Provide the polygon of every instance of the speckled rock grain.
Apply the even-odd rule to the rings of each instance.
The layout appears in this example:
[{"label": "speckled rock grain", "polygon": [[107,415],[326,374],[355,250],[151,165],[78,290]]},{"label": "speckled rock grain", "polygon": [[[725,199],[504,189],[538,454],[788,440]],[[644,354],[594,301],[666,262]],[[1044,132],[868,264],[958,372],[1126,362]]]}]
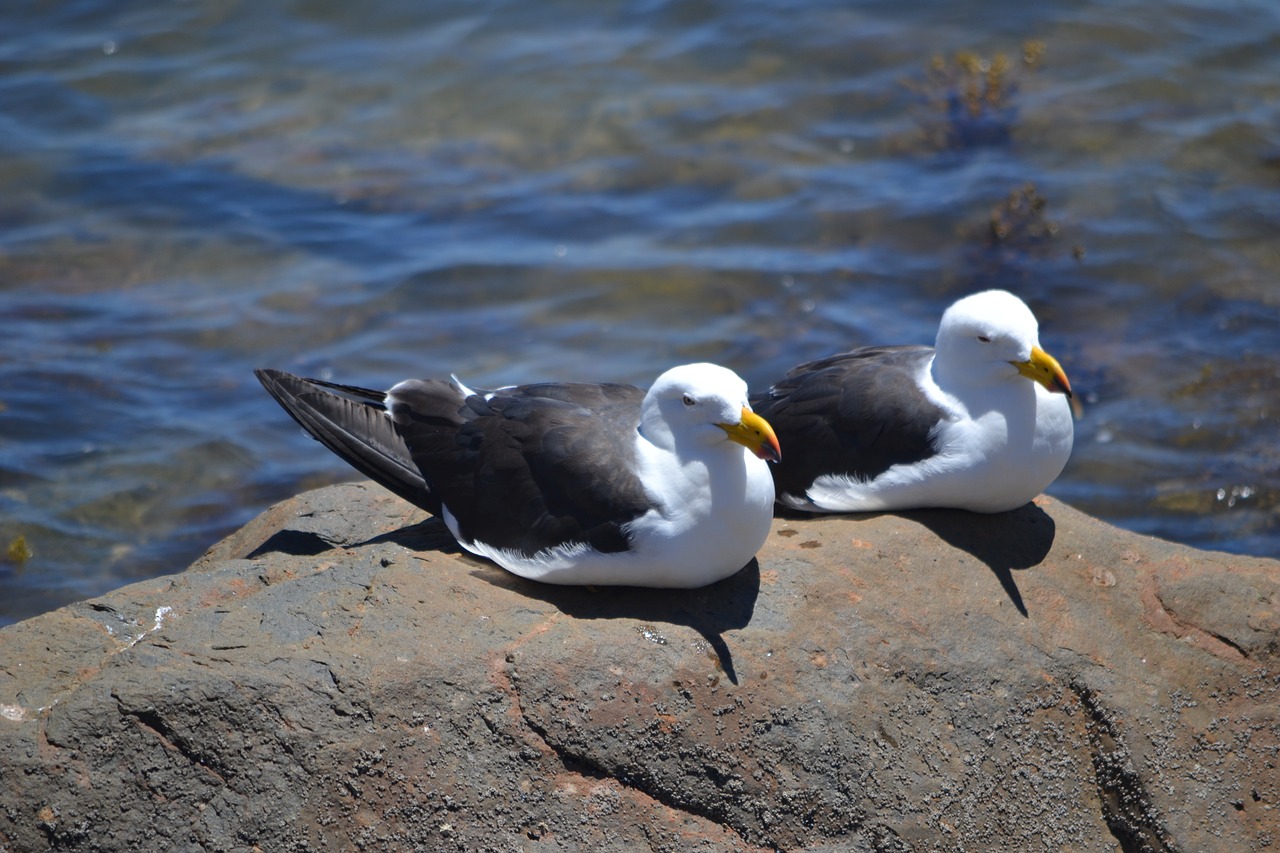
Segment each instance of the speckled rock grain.
[{"label": "speckled rock grain", "polygon": [[307,493],[272,508],[178,575],[155,579],[0,630],[0,850],[874,850],[1237,851],[1273,849],[1280,840],[1280,562],[1203,552],[1116,530],[1049,498],[999,517],[935,512],[857,517],[779,518],[758,562],[705,590],[563,589],[523,581],[459,552],[439,523],[367,483]]}]

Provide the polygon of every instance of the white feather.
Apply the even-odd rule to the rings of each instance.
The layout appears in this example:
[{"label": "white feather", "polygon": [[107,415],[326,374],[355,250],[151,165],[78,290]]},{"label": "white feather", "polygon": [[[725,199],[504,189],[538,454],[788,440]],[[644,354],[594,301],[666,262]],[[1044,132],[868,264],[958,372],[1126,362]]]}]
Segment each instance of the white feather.
[{"label": "white feather", "polygon": [[938,332],[935,355],[915,379],[928,399],[944,412],[930,436],[936,452],[920,462],[894,465],[873,479],[862,480],[844,475],[819,475],[804,496],[782,495],[780,502],[797,509],[826,512],[862,512],[914,507],[956,507],[981,512],[999,512],[1018,508],[1042,492],[1063,470],[1073,445],[1073,422],[1067,398],[1021,376],[1010,361],[1025,361],[1039,344],[1037,321],[1023,302],[1005,291],[989,291],[962,299],[945,312]]},{"label": "white feather", "polygon": [[[564,544],[529,556],[462,538],[456,521],[446,507],[441,511],[445,524],[468,551],[489,558],[516,575],[548,583],[618,585],[681,588],[701,587],[732,575],[745,566],[764,543],[771,528],[774,487],[767,463],[733,441],[716,424],[737,422],[748,405],[746,384],[731,371],[709,363],[676,367],[660,376],[643,401],[641,421],[635,433],[637,472],[654,507],[625,526],[631,549],[605,554],[583,543]],[[693,407],[682,402],[686,394],[697,401]]]}]

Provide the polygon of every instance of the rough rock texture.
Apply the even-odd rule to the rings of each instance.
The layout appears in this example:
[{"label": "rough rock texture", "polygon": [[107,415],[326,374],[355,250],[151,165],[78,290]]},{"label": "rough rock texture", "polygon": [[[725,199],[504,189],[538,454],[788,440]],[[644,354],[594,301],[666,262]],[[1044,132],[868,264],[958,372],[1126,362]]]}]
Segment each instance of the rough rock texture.
[{"label": "rough rock texture", "polygon": [[1049,499],[997,517],[941,512],[863,517],[779,518],[758,562],[728,581],[694,592],[554,588],[526,582],[460,553],[440,524],[372,486],[356,484],[315,491],[274,507],[181,574],[146,582],[0,630],[0,850],[757,850],[1009,850],[1242,851],[1280,847],[1280,562],[1197,551],[1121,532]]}]

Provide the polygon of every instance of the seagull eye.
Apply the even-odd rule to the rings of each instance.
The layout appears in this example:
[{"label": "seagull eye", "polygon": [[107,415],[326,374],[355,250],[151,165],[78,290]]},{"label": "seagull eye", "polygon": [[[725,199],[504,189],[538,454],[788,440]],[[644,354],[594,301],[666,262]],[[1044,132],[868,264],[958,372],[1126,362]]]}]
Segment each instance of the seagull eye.
[{"label": "seagull eye", "polygon": [[978,341],[984,343],[990,343],[991,339],[985,335],[978,335],[977,338]]},{"label": "seagull eye", "polygon": [[696,404],[695,398],[688,394],[683,394],[683,402],[685,406],[690,407]]}]

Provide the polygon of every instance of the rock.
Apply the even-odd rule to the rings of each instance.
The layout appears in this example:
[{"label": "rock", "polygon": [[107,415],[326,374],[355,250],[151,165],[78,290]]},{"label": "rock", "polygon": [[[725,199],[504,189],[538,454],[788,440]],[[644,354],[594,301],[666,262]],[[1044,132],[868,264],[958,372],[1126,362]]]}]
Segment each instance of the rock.
[{"label": "rock", "polygon": [[780,518],[757,562],[727,581],[695,592],[542,587],[462,554],[439,523],[367,483],[310,492],[272,508],[178,575],[147,581],[0,630],[0,850],[793,850],[1261,850],[1280,838],[1280,562],[1199,551],[1116,530],[1049,498],[1000,516],[931,512],[856,517]]}]

